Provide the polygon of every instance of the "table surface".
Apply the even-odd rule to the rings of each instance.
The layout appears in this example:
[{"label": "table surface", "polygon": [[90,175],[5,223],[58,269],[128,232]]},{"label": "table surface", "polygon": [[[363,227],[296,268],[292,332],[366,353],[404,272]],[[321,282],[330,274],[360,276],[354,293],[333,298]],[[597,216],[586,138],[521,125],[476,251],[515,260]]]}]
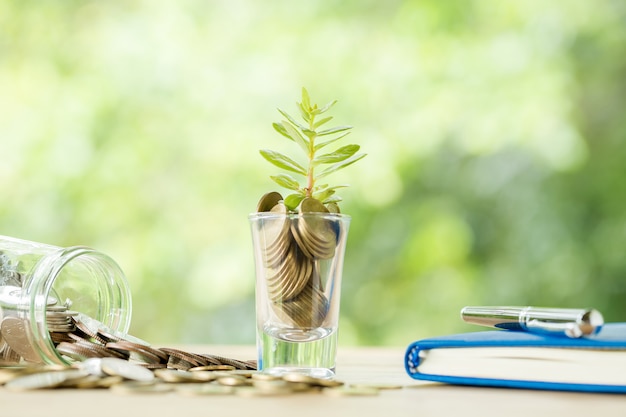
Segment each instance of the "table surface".
[{"label": "table surface", "polygon": [[[381,391],[378,396],[358,397],[332,397],[316,393],[308,393],[277,397],[245,398],[234,396],[207,396],[189,397],[173,392],[157,394],[121,394],[104,390],[79,390],[75,389],[14,392],[0,388],[0,416],[47,417],[75,415],[98,416],[186,416],[200,415],[224,417],[229,416],[302,416],[383,416],[390,417],[406,415],[433,416],[527,416],[533,414],[557,416],[626,416],[626,395],[574,393],[494,388],[465,387],[415,381],[406,374],[403,366],[404,348],[339,348],[337,361],[337,378],[347,383],[386,383],[403,385],[402,389]],[[253,359],[256,353],[253,346],[183,346],[187,351],[213,354],[240,359]]]}]

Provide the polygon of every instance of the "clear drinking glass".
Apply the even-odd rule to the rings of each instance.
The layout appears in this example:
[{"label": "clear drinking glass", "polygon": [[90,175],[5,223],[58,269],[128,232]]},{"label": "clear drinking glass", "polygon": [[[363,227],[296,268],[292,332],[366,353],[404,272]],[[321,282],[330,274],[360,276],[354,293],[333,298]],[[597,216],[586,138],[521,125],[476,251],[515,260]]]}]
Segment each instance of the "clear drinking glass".
[{"label": "clear drinking glass", "polygon": [[256,304],[258,367],[263,372],[277,374],[296,372],[318,377],[329,378],[334,376],[342,273],[344,256],[350,220],[350,215],[318,213],[292,214],[264,212],[251,214],[249,218],[252,232],[256,275]]}]

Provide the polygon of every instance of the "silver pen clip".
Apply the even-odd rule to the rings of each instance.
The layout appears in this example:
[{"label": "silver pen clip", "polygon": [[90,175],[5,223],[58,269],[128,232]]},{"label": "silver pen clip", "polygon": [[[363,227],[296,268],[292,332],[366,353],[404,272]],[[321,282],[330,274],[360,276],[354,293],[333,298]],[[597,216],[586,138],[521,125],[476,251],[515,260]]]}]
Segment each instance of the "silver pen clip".
[{"label": "silver pen clip", "polygon": [[604,321],[602,314],[594,309],[573,309],[505,306],[468,306],[461,309],[461,316],[464,321],[469,323],[504,329],[525,331],[544,334],[566,336],[572,338],[577,338],[596,334],[600,331]]}]

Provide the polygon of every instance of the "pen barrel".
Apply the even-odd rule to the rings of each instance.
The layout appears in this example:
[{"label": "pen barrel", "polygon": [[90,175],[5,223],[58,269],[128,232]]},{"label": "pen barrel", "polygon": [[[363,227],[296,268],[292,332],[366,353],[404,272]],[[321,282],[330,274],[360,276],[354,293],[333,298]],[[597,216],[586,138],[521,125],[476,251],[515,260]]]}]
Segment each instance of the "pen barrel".
[{"label": "pen barrel", "polygon": [[519,320],[521,312],[526,307],[497,307],[466,307],[462,309],[461,314],[464,321],[473,324],[511,330],[526,330],[525,328]]},{"label": "pen barrel", "polygon": [[575,338],[584,336],[588,336],[598,333],[604,323],[601,313],[594,309],[572,309],[525,307],[479,307],[464,307],[461,312],[463,320],[469,323],[510,330],[522,330],[537,333],[564,336]]},{"label": "pen barrel", "polygon": [[596,334],[601,328],[604,322],[601,313],[594,309],[569,309],[547,308],[538,308],[528,307],[521,312],[519,321],[525,330],[535,332],[551,334],[563,335],[574,338]]}]

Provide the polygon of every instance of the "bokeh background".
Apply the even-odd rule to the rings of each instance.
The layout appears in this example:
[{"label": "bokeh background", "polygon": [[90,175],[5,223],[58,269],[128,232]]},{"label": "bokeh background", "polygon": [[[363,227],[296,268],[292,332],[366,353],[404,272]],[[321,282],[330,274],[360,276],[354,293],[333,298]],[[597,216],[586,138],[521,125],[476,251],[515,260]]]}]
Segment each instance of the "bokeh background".
[{"label": "bokeh background", "polygon": [[355,126],[346,143],[360,143],[368,158],[334,175],[334,182],[352,184],[343,194],[342,211],[352,216],[342,294],[340,345],[404,345],[416,338],[474,329],[460,321],[459,312],[464,305],[594,306],[610,321],[626,321],[626,3],[620,0],[432,1],[367,0],[273,1],[233,0],[55,1],[5,0],[0,7],[0,234],[62,246],[89,245],[113,257],[128,275],[134,306],[131,334],[153,342],[244,344],[254,342],[254,270],[248,216],[263,193],[277,188],[268,177],[278,171],[259,156],[258,149],[270,148],[297,155],[300,150],[273,131],[270,123],[281,120],[277,107],[293,113],[303,85],[319,105],[338,98],[333,122]]}]

